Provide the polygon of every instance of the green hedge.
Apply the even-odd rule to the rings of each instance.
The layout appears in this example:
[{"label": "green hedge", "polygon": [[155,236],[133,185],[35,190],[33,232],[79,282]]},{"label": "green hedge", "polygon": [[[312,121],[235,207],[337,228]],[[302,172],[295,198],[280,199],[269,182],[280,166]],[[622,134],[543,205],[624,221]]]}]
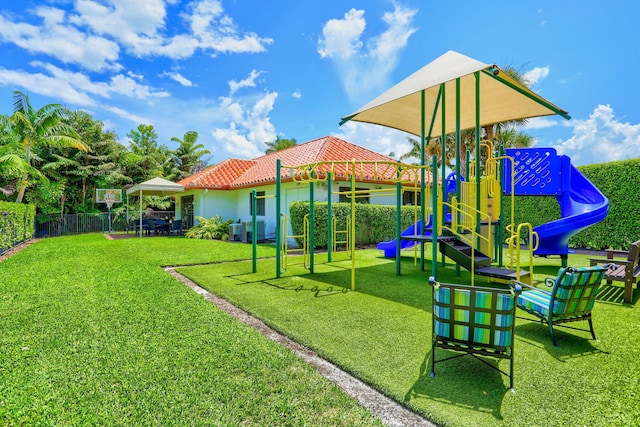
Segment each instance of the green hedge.
[{"label": "green hedge", "polygon": [[612,162],[604,164],[592,165],[579,168],[584,175],[598,187],[609,200],[610,204],[607,218],[601,222],[581,232],[574,237],[571,242],[575,247],[582,247],[628,249],[630,244],[640,239],[640,194],[638,182],[640,175],[640,158],[636,159]]},{"label": "green hedge", "polygon": [[35,215],[36,209],[34,205],[21,204],[5,202],[0,202],[0,253],[15,246],[19,243],[32,238],[34,231]]},{"label": "green hedge", "polygon": [[[356,244],[362,245],[373,244],[395,238],[396,230],[396,207],[387,205],[365,204],[357,204],[355,209],[356,223]],[[316,248],[327,248],[327,202],[314,202],[314,242]],[[309,213],[309,201],[301,201],[290,204],[290,211],[291,225],[294,235],[301,235],[303,231],[303,217]],[[346,230],[346,220],[350,215],[351,203],[332,203],[332,215],[336,218],[338,230]],[[414,222],[414,209],[408,206],[401,209],[401,222],[403,230]]]},{"label": "green hedge", "polygon": [[[609,199],[609,212],[606,219],[585,229],[571,238],[570,247],[601,250],[607,248],[626,250],[634,242],[640,239],[640,192],[638,186],[638,178],[640,174],[640,159],[633,159],[586,166],[577,168]],[[530,222],[534,227],[560,218],[560,209],[555,197],[517,196],[515,200],[515,224]],[[507,198],[503,198],[503,211],[505,215],[505,224],[509,223],[510,215]]]},{"label": "green hedge", "polygon": [[[601,249],[609,248],[626,250],[634,242],[640,239],[640,194],[638,183],[640,175],[640,158],[586,166],[577,168],[609,199],[610,206],[608,215],[606,219],[576,234],[570,241],[570,246],[574,248]],[[370,244],[395,238],[395,206],[357,204],[356,209],[356,244]],[[554,196],[516,196],[515,201],[515,224],[530,223],[534,227],[560,218],[560,207]],[[315,202],[315,247],[326,247],[327,237],[327,203]],[[309,214],[309,202],[293,202],[290,208],[293,234],[302,234],[302,223],[304,215]],[[338,229],[345,229],[345,219],[350,213],[350,203],[332,203],[332,210],[338,221]],[[402,207],[402,230],[414,223],[413,207]],[[504,196],[502,208],[504,225],[510,223],[510,209],[508,198]]]}]

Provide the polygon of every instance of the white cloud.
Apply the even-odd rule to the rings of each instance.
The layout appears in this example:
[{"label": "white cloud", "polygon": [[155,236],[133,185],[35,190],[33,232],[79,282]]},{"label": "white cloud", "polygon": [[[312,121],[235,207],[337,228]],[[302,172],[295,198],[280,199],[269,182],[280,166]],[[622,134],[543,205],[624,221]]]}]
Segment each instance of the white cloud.
[{"label": "white cloud", "polygon": [[183,86],[188,87],[193,87],[194,83],[190,80],[185,77],[181,74],[177,72],[165,72],[158,75],[161,77],[168,77],[179,83]]},{"label": "white cloud", "polygon": [[640,151],[640,124],[634,124],[623,122],[616,118],[613,110],[610,105],[598,105],[586,120],[579,120],[575,119],[570,122],[573,128],[573,134],[569,139],[559,142],[553,146],[559,153],[568,155],[574,165],[581,165],[633,158],[637,158]]},{"label": "white cloud", "polygon": [[325,25],[322,30],[323,36],[319,41],[319,45],[318,52],[322,58],[334,58],[344,60],[348,59],[359,51],[362,45],[360,38],[366,26],[366,22],[363,17],[364,15],[364,10],[352,9],[345,14],[343,19],[330,19]]},{"label": "white cloud", "polygon": [[68,103],[84,107],[95,106],[96,102],[85,92],[78,89],[68,82],[43,73],[29,73],[18,70],[9,70],[4,68],[0,68],[0,85],[11,86],[17,88],[22,88],[30,92],[49,97]]},{"label": "white cloud", "polygon": [[302,98],[302,94],[300,90],[298,89],[296,89],[292,94],[291,96],[296,99],[300,99]]},{"label": "white cloud", "polygon": [[121,118],[128,120],[136,125],[144,123],[145,124],[154,124],[153,119],[149,117],[145,117],[138,115],[132,113],[123,109],[116,107],[109,106],[105,106],[104,109],[112,113]]},{"label": "white cloud", "polygon": [[[240,29],[232,18],[224,14],[220,0],[201,0],[190,3],[181,15],[186,25],[182,28],[167,28],[168,19],[166,6],[167,0],[77,0],[69,11],[54,7],[42,6],[35,9],[32,16],[24,16],[21,21],[0,14],[0,40],[14,44],[34,54],[46,54],[67,64],[74,64],[92,71],[118,70],[122,68],[119,62],[121,49],[136,57],[162,56],[174,59],[188,58],[198,50],[212,54],[229,53],[263,52],[274,41]],[[178,3],[173,0],[169,4]]]},{"label": "white cloud", "polygon": [[527,123],[524,129],[540,129],[553,127],[558,126],[558,120],[547,117],[537,117],[533,118],[527,119]]},{"label": "white cloud", "polygon": [[385,31],[364,41],[362,39],[366,25],[363,10],[352,9],[344,15],[343,19],[334,19],[327,21],[323,28],[323,34],[318,43],[318,52],[321,57],[333,61],[337,68],[348,96],[354,101],[363,102],[387,86],[389,76],[396,66],[400,55],[406,46],[409,39],[416,30],[411,24],[418,10],[406,8],[398,4],[394,4],[394,10],[383,15],[382,19],[387,26]]},{"label": "white cloud", "polygon": [[271,122],[270,115],[278,95],[276,92],[267,92],[259,99],[241,100],[228,97],[221,98],[219,113],[223,115],[226,127],[219,127],[213,130],[212,137],[225,151],[233,156],[241,158],[253,158],[264,154],[265,142],[274,140],[276,136],[275,128]]},{"label": "white cloud", "polygon": [[266,46],[273,43],[272,38],[263,38],[252,32],[248,32],[244,33],[238,29],[237,25],[233,19],[227,15],[223,14],[221,2],[217,0],[202,0],[194,4],[192,15],[185,17],[190,22],[190,26],[192,33],[198,41],[198,47],[204,50],[212,50],[216,53],[252,53],[265,52]]},{"label": "white cloud", "polygon": [[121,74],[112,75],[107,81],[93,81],[85,74],[66,70],[47,63],[33,61],[30,65],[34,67],[43,69],[46,73],[31,73],[23,71],[8,70],[0,67],[0,85],[11,85],[21,87],[28,91],[56,99],[62,102],[84,107],[100,105],[100,100],[94,97],[108,99],[115,95],[121,95],[142,100],[149,100],[169,97],[169,92],[155,89],[149,86],[141,84],[127,75]]},{"label": "white cloud", "polygon": [[230,90],[230,96],[236,93],[235,92],[241,88],[246,87],[256,87],[256,80],[262,73],[262,71],[256,71],[255,69],[251,71],[248,77],[243,80],[239,81],[232,80],[228,82]]},{"label": "white cloud", "polygon": [[34,54],[44,54],[56,58],[66,64],[78,64],[91,71],[112,70],[117,70],[121,68],[117,61],[120,49],[118,45],[110,40],[85,33],[70,25],[65,20],[64,11],[47,7],[36,8],[35,14],[42,19],[42,25],[38,26],[25,23],[15,23],[0,15],[0,38],[6,42],[10,42]]},{"label": "white cloud", "polygon": [[537,67],[525,73],[524,73],[523,77],[524,81],[529,85],[527,86],[533,86],[548,76],[550,72],[550,66],[544,67]]}]

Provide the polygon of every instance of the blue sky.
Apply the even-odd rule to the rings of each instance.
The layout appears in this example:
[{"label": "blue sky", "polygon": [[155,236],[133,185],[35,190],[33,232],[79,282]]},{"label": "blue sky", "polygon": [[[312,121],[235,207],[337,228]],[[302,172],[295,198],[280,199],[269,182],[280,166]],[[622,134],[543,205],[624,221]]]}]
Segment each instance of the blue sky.
[{"label": "blue sky", "polygon": [[216,163],[229,157],[252,158],[264,153],[264,143],[277,138],[295,138],[300,143],[333,134],[385,154],[408,151],[405,135],[376,125],[349,123],[340,127],[339,120],[450,49],[483,62],[519,68],[525,72],[532,89],[570,113],[572,120],[553,117],[531,120],[526,131],[535,137],[537,146],[555,147],[578,165],[640,157],[640,83],[637,75],[640,59],[639,3],[632,1],[504,1],[346,0],[301,1],[297,0],[21,0],[0,5],[0,114],[11,114],[13,90],[28,92],[34,107],[60,102],[72,109],[84,109],[116,133],[123,144],[128,144],[126,134],[142,123],[155,125],[161,143],[175,149],[171,137],[182,137],[187,130],[198,131],[200,141],[212,152],[210,163]]}]

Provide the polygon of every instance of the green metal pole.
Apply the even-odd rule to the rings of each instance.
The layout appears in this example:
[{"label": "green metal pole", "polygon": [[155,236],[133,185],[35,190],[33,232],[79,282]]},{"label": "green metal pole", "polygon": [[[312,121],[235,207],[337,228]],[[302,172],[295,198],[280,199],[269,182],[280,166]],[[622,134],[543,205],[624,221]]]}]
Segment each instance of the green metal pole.
[{"label": "green metal pole", "polygon": [[[441,115],[441,151],[442,155],[441,168],[441,181],[442,193],[444,201],[448,201],[446,193],[446,184],[445,180],[446,176],[446,161],[445,163],[446,155],[446,90],[445,85],[442,83],[440,88],[442,93]],[[433,184],[434,188],[437,186],[437,179]],[[444,217],[440,220],[444,221]]]},{"label": "green metal pole", "polygon": [[460,79],[457,77],[455,85],[456,93],[455,112],[456,116],[455,123],[455,132],[456,166],[456,196],[457,200],[460,200],[460,194],[461,192],[460,185],[461,161],[460,163],[461,153],[461,143],[460,114],[460,107],[461,109],[460,100]]},{"label": "green metal pole", "polygon": [[571,117],[567,112],[556,107],[542,99],[537,96],[531,92],[526,90],[521,87],[514,84],[506,80],[501,77],[498,69],[492,68],[489,70],[481,70],[484,74],[499,81],[507,86],[541,105],[566,119],[570,119]]},{"label": "green metal pole", "polygon": [[328,262],[332,261],[333,232],[332,227],[333,224],[332,219],[332,199],[331,201],[332,193],[331,172],[327,172],[327,256]]},{"label": "green metal pole", "polygon": [[[446,166],[445,162],[446,154],[446,88],[444,83],[442,83],[440,88],[442,93],[441,115],[441,151],[442,155],[441,168],[441,178],[442,196],[444,201],[448,202],[446,190],[446,184],[445,180],[446,176]],[[443,210],[443,216],[440,220],[444,224],[446,217]],[[445,265],[445,255],[442,253],[442,264]],[[433,183],[434,189],[437,185],[437,178]],[[434,208],[438,204],[434,204]]]},{"label": "green metal pole", "polygon": [[[500,209],[500,214],[498,220],[498,235],[496,245],[498,248],[498,263],[501,268],[503,265],[503,243],[504,235],[503,228],[504,220],[503,222],[504,213],[501,204]],[[504,159],[502,158],[504,155],[504,147],[500,145],[499,150],[499,157],[501,157],[499,163],[500,173],[502,174],[500,182],[500,203],[503,204],[504,186],[506,184],[504,181]]]},{"label": "green metal pole", "polygon": [[351,238],[349,239],[350,243],[351,261],[351,288],[354,292],[356,287],[355,282],[355,273],[356,255],[355,251],[356,231],[355,215],[356,211],[355,198],[355,160],[351,160],[351,165],[350,187],[351,191],[351,209],[350,232]]},{"label": "green metal pole", "polygon": [[[455,84],[456,93],[455,110],[456,117],[455,120],[455,128],[456,150],[456,199],[459,203],[461,199],[460,177],[461,169],[460,161],[461,153],[461,140],[460,117],[460,95],[461,89],[460,82],[460,78],[457,78]],[[460,276],[460,265],[456,263],[456,276]],[[458,217],[458,224],[460,224],[460,217]]]},{"label": "green metal pole", "polygon": [[309,215],[309,221],[310,225],[309,230],[309,269],[310,273],[314,273],[314,256],[315,240],[314,242],[315,211],[314,207],[315,203],[313,173],[311,173],[310,177],[311,179],[309,189],[310,204]]},{"label": "green metal pole", "polygon": [[397,171],[396,194],[396,275],[400,276],[401,272],[401,242],[400,238],[402,230],[401,227],[401,217],[402,195],[402,185],[400,181],[401,171],[401,167],[399,164]]},{"label": "green metal pole", "polygon": [[252,218],[252,269],[253,273],[257,273],[257,226],[256,222],[257,218],[257,206],[256,191],[254,188],[251,193]]},{"label": "green metal pole", "polygon": [[[443,95],[444,85],[441,85],[435,102],[435,106],[431,120],[427,137],[425,141],[427,140],[431,141],[431,137],[437,116],[436,114],[438,106],[442,103]],[[426,201],[425,192],[426,185],[425,178],[426,174],[424,169],[421,174],[421,215],[423,227],[425,226],[425,212],[427,200]],[[432,182],[432,193],[437,191],[437,161],[435,166],[432,164],[431,174],[433,179]],[[424,244],[421,244],[421,263],[420,265],[421,271],[424,271]],[[438,223],[435,221],[435,217],[433,217],[432,224],[432,234],[436,233],[435,229]],[[423,152],[423,159],[422,166],[426,165],[426,158],[424,157],[426,153]],[[436,209],[436,205],[432,205],[432,213]],[[444,164],[444,155],[443,157],[443,166]]]},{"label": "green metal pole", "polygon": [[[423,235],[426,223],[425,220],[425,196],[424,198],[425,190],[425,181],[426,175],[424,167],[426,163],[425,152],[426,135],[425,134],[425,110],[426,108],[425,91],[424,88],[421,92],[421,161],[420,163],[421,167],[420,178],[421,182],[420,195],[420,218],[421,228],[418,234]],[[421,243],[420,248],[420,268],[422,272],[424,269],[424,243]],[[432,118],[432,124],[433,122],[433,116]]]},{"label": "green metal pole", "polygon": [[437,231],[437,227],[439,223],[437,204],[437,178],[438,174],[437,165],[437,159],[435,155],[432,158],[432,187],[431,202],[433,207],[432,212],[433,217],[432,224],[432,270],[431,275],[437,279],[437,245],[438,247],[437,238],[438,238]]},{"label": "green metal pole", "polygon": [[476,188],[476,208],[477,212],[476,217],[476,231],[480,237],[481,231],[481,217],[480,212],[481,202],[480,204],[481,178],[480,145],[480,104],[481,106],[480,97],[480,76],[479,72],[474,72],[475,82],[475,108],[476,112],[475,123],[475,148]]},{"label": "green metal pole", "polygon": [[276,206],[276,235],[275,239],[276,243],[276,278],[281,278],[281,256],[282,244],[281,203],[281,160],[278,158],[276,161],[276,188],[275,192]]}]

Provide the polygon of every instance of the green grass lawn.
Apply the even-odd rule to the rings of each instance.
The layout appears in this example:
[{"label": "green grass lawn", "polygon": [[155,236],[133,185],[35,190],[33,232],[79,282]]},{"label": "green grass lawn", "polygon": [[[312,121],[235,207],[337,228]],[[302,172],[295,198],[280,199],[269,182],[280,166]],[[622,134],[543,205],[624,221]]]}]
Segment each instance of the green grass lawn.
[{"label": "green grass lawn", "polygon": [[[179,271],[307,346],[413,410],[441,424],[491,426],[637,426],[640,421],[640,375],[637,364],[640,359],[640,310],[634,305],[621,304],[621,287],[606,288],[594,311],[594,325],[600,341],[591,341],[589,333],[558,329],[559,348],[553,348],[545,325],[520,319],[516,325],[514,394],[508,388],[508,379],[469,356],[438,364],[436,378],[429,378],[431,321],[429,273],[420,271],[408,257],[403,260],[402,277],[395,276],[395,261],[382,258],[378,250],[357,251],[356,293],[350,290],[350,261],[341,253],[332,264],[323,263],[320,254],[312,276],[294,259],[282,278],[275,280],[274,248],[259,246],[258,273],[251,274],[250,245],[166,237],[108,241],[101,234],[45,239],[0,263],[0,425],[367,425],[381,425],[370,414],[294,355],[216,308],[161,269],[163,265],[193,265]],[[556,274],[560,260],[537,259],[536,279]],[[439,280],[468,282],[467,271],[457,277],[452,264],[439,268]],[[569,264],[588,265],[587,256],[570,255]]]},{"label": "green grass lawn", "polygon": [[[381,424],[332,383],[322,377],[290,352],[219,310],[162,270],[161,265],[219,262],[249,258],[251,245],[245,245],[164,237],[108,241],[101,234],[46,239],[19,252],[0,264],[0,425],[13,426],[86,425],[239,426],[266,425],[365,426]],[[236,265],[236,272],[246,264],[212,264],[208,267],[213,274],[229,265]],[[273,248],[260,247],[260,256],[274,256]]]},{"label": "green grass lawn", "polygon": [[[621,287],[605,287],[593,313],[598,342],[591,340],[589,333],[558,328],[558,348],[553,347],[545,324],[519,319],[516,325],[515,360],[515,394],[508,390],[508,378],[469,357],[458,358],[438,365],[436,378],[429,377],[431,324],[431,294],[427,279],[429,274],[414,266],[412,258],[403,259],[402,276],[396,276],[394,260],[386,260],[375,250],[357,251],[356,293],[350,291],[350,261],[345,259],[330,264],[317,263],[313,276],[299,265],[292,265],[282,278],[275,280],[274,260],[260,260],[257,274],[251,274],[250,262],[240,262],[183,268],[179,271],[206,288],[241,307],[397,400],[435,422],[453,426],[637,426],[640,422],[640,371],[637,364],[640,359],[640,311],[635,306],[622,304]],[[536,259],[536,280],[556,274],[560,263],[559,259]],[[439,269],[439,280],[464,283],[470,280],[465,270],[457,277],[453,264]],[[588,256],[570,255],[569,265],[588,266]],[[483,278],[477,277],[476,284],[487,283]],[[500,366],[506,371],[508,362],[503,361]]]}]

